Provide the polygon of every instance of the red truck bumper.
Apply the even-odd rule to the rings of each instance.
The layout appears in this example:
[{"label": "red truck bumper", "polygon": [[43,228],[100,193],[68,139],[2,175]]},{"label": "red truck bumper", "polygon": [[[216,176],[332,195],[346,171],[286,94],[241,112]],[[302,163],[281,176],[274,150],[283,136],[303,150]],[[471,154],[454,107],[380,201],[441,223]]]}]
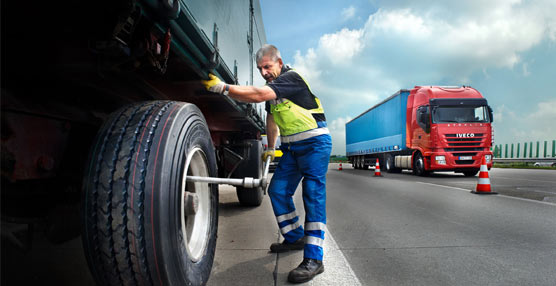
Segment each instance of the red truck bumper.
[{"label": "red truck bumper", "polygon": [[[492,152],[488,151],[477,152],[476,154],[465,155],[461,154],[453,154],[449,152],[444,152],[431,152],[425,154],[427,162],[426,163],[427,170],[432,171],[447,171],[471,169],[479,169],[481,165],[482,159],[485,156],[487,156],[487,168],[490,170],[492,166]],[[442,161],[442,155],[445,158]],[[490,159],[488,160],[489,155]]]}]

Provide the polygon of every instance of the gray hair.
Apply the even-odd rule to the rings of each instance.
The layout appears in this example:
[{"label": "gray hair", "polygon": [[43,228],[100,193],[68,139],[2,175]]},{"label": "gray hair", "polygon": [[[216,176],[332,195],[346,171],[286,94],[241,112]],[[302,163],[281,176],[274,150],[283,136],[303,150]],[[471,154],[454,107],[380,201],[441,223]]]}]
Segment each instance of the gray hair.
[{"label": "gray hair", "polygon": [[279,50],[273,45],[269,44],[265,44],[257,51],[256,56],[256,61],[257,63],[261,61],[264,56],[270,56],[273,61],[278,61],[276,60],[281,59],[281,56]]}]

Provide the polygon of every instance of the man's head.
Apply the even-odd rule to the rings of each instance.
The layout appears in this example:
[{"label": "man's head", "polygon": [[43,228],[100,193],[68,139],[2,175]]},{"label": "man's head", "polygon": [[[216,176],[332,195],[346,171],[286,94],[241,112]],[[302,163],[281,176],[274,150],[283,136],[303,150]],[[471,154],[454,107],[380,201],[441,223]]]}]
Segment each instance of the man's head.
[{"label": "man's head", "polygon": [[280,53],[276,47],[272,45],[266,44],[258,50],[256,54],[256,58],[257,66],[262,76],[267,82],[271,82],[280,75],[283,64]]}]

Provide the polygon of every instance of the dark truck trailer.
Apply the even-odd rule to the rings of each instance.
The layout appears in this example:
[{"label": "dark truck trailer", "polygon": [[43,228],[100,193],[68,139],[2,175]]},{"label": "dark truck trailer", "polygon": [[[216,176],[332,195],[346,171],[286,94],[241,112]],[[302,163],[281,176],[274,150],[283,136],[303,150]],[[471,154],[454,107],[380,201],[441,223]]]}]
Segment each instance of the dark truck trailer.
[{"label": "dark truck trailer", "polygon": [[[254,52],[266,42],[259,1],[250,0],[222,1],[103,0],[94,1],[3,1],[2,9],[2,221],[31,225],[43,224],[51,241],[60,242],[82,234],[86,257],[95,281],[100,285],[166,284],[179,285],[203,285],[208,279],[215,252],[218,214],[218,185],[186,181],[186,176],[204,176],[237,178],[262,176],[261,137],[265,127],[263,109],[260,105],[240,103],[225,96],[208,93],[199,82],[212,72],[230,84],[264,84],[259,78],[254,79]],[[263,187],[237,188],[239,203],[251,206],[261,205]]]},{"label": "dark truck trailer", "polygon": [[422,176],[434,171],[451,171],[460,172],[467,176],[475,176],[479,170],[482,158],[486,158],[488,168],[492,167],[492,153],[489,149],[492,145],[492,110],[483,96],[475,89],[467,86],[457,87],[429,86],[415,86],[412,90],[403,89],[346,123],[346,155],[356,169],[366,169],[370,166],[374,166],[377,159],[387,172],[399,172],[403,169],[411,169],[414,174]]}]

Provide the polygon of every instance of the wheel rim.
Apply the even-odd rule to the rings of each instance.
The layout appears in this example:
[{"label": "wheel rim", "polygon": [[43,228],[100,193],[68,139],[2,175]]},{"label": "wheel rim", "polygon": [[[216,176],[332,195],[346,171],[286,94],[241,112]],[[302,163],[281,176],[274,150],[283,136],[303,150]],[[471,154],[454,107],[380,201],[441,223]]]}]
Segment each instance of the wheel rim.
[{"label": "wheel rim", "polygon": [[[200,148],[196,147],[191,150],[187,156],[183,176],[181,195],[181,225],[184,238],[183,242],[191,260],[196,262],[200,260],[204,253],[209,239],[208,234],[211,218],[211,202],[210,198],[211,194],[209,184],[196,182],[186,182],[187,175],[194,176],[203,176],[208,177],[209,175],[207,160],[205,154]],[[197,207],[193,210],[188,202],[188,197],[197,197],[196,203]]]},{"label": "wheel rim", "polygon": [[424,169],[424,164],[423,159],[420,155],[417,159],[416,166],[417,170],[417,174],[418,172],[419,174],[423,173]]},{"label": "wheel rim", "polygon": [[390,159],[389,157],[386,161],[386,171],[390,171],[391,167],[390,163],[391,165]]}]

